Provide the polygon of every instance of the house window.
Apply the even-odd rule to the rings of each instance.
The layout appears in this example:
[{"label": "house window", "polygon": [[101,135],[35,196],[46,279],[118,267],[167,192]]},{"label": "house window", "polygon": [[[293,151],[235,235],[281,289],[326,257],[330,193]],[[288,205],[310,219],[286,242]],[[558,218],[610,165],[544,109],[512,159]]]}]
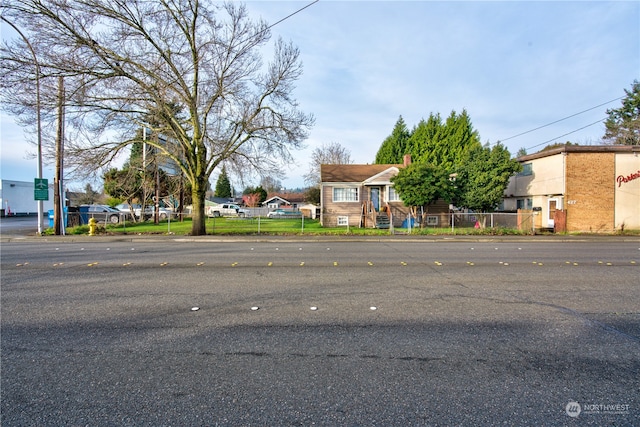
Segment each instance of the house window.
[{"label": "house window", "polygon": [[529,176],[533,174],[532,167],[532,163],[522,164],[523,168],[522,171],[517,175],[519,176]]},{"label": "house window", "polygon": [[438,223],[438,216],[427,216],[426,221],[427,226],[436,226]]},{"label": "house window", "polygon": [[358,202],[359,200],[358,188],[344,187],[333,187],[333,202]]},{"label": "house window", "polygon": [[516,202],[516,208],[519,209],[528,209],[528,210],[532,209],[533,205],[533,199],[531,198],[527,198],[525,199],[517,199]]},{"label": "house window", "polygon": [[337,225],[340,226],[348,226],[348,216],[338,216],[337,219]]},{"label": "house window", "polygon": [[388,201],[391,202],[397,201],[401,201],[401,200],[398,194],[395,190],[394,187],[389,186],[388,189]]}]

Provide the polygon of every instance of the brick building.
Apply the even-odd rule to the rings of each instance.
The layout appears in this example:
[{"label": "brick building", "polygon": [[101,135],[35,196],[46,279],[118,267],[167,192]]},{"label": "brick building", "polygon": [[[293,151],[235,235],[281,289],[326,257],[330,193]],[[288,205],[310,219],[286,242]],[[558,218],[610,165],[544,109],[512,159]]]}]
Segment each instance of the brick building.
[{"label": "brick building", "polygon": [[523,166],[523,171],[512,178],[505,192],[504,210],[532,210],[535,214],[535,228],[553,228],[557,231],[608,232],[630,229],[640,229],[640,146],[626,146],[608,145],[606,146],[565,146],[521,157],[518,159]]}]

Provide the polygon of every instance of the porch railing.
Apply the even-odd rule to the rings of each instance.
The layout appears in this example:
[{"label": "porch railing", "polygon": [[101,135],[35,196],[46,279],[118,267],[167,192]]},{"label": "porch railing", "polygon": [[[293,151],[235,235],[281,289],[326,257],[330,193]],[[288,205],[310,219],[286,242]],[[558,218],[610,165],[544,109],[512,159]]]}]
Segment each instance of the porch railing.
[{"label": "porch railing", "polygon": [[374,205],[372,201],[367,201],[362,204],[360,224],[360,228],[377,228],[379,224],[380,218],[382,215],[387,216],[390,227],[393,227],[393,213],[391,207],[386,203],[377,210],[376,210]]}]

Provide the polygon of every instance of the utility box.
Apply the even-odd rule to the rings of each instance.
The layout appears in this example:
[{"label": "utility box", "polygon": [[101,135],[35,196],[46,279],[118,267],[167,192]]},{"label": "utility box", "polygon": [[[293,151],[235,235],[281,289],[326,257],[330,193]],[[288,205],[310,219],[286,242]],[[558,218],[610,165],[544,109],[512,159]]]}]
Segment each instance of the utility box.
[{"label": "utility box", "polygon": [[[49,228],[53,228],[54,226],[54,210],[52,209],[48,211],[49,227]],[[68,208],[64,206],[63,215],[63,222],[65,229],[68,225]]]}]

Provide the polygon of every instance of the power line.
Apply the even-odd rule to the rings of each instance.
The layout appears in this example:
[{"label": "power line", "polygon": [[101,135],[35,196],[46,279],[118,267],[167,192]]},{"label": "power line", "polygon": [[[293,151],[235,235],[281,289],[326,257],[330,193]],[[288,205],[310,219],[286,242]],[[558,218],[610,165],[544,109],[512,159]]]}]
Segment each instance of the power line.
[{"label": "power line", "polygon": [[320,1],[321,0],[314,0],[314,1],[297,10],[289,15],[270,25],[266,28],[267,30],[299,13],[307,8]]},{"label": "power line", "polygon": [[604,118],[597,121],[587,125],[580,128],[564,134],[546,141],[528,148],[526,148],[526,151],[530,151],[529,150],[554,141],[558,139],[574,133],[599,123],[603,122],[607,118]]},{"label": "power line", "polygon": [[[502,142],[524,135],[535,131],[552,125],[568,119],[584,113],[590,111],[608,104],[615,101],[622,99],[622,96],[606,102],[571,115],[563,118],[541,126],[535,128],[521,133],[499,141]],[[565,136],[564,134],[560,137]],[[588,125],[587,127],[592,125]],[[580,130],[585,128],[581,128]]]}]

